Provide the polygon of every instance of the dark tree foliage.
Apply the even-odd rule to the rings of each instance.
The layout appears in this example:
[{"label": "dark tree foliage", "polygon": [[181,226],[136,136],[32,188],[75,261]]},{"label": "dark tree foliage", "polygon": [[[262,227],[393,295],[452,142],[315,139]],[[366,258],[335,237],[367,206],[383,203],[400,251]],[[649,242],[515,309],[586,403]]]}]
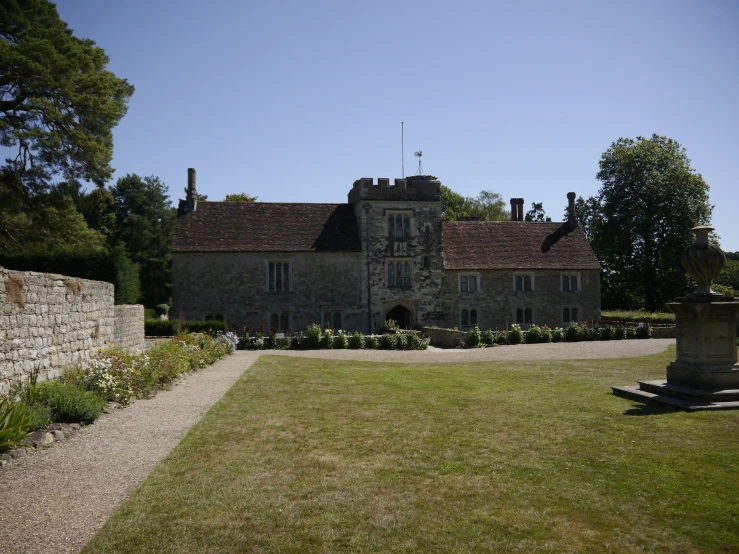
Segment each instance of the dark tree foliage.
[{"label": "dark tree foliage", "polygon": [[499,193],[482,190],[477,197],[465,197],[453,191],[448,187],[442,184],[441,189],[442,219],[446,221],[456,221],[468,217],[474,217],[482,221],[498,221],[510,219],[510,212],[506,210],[506,204]]},{"label": "dark tree foliage", "polygon": [[679,143],[666,137],[654,135],[648,139],[638,136],[636,140],[620,138],[601,157],[597,179],[603,182],[597,196],[586,200],[578,199],[576,206],[579,218],[604,269],[602,292],[604,308],[644,308],[650,311],[662,309],[666,303],[690,292],[693,286],[680,263],[681,253],[696,240],[690,228],[710,222],[712,208],[708,196],[709,187],[691,167],[685,151]]},{"label": "dark tree foliage", "polygon": [[135,174],[128,174],[118,180],[115,186],[109,189],[114,200],[117,223],[116,240],[125,244],[126,250],[133,261],[139,265],[142,297],[145,306],[151,306],[168,302],[171,292],[171,250],[176,212],[173,208],[167,194],[167,187],[157,176],[141,177]]},{"label": "dark tree foliage", "polygon": [[551,222],[551,217],[547,217],[544,209],[543,208],[543,203],[532,202],[532,208],[526,213],[524,217],[525,221],[534,222]]},{"label": "dark tree foliage", "polygon": [[251,196],[245,193],[233,193],[231,194],[227,194],[223,201],[228,202],[255,202],[258,198],[255,196]]},{"label": "dark tree foliage", "polygon": [[59,17],[54,4],[45,0],[4,0],[0,5],[0,145],[11,148],[15,151],[15,157],[6,159],[5,171],[14,174],[26,193],[39,192],[49,188],[54,175],[69,181],[80,179],[101,185],[112,176],[112,130],[126,112],[128,99],[135,89],[124,79],[120,79],[106,69],[109,58],[90,39],[78,39]]}]

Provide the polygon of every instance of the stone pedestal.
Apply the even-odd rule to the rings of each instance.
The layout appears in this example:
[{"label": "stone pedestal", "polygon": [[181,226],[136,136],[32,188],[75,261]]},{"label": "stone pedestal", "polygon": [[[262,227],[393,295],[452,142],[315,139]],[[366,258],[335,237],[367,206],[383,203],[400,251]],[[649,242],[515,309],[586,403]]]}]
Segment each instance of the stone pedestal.
[{"label": "stone pedestal", "polygon": [[681,387],[688,387],[703,390],[716,390],[739,389],[739,364],[737,364],[736,329],[736,319],[739,312],[739,302],[732,301],[714,302],[683,302],[668,304],[668,308],[676,314],[677,332],[677,359],[667,366],[666,382]]},{"label": "stone pedestal", "polygon": [[707,239],[711,227],[696,227],[697,242],[683,253],[681,261],[687,272],[699,284],[696,292],[667,306],[676,315],[677,335],[677,359],[666,366],[666,381],[640,381],[638,387],[612,387],[614,395],[644,402],[662,404],[688,410],[727,409],[739,409],[739,365],[737,361],[737,335],[736,324],[739,311],[739,300],[711,292],[710,281],[719,273],[725,262],[724,253]]}]

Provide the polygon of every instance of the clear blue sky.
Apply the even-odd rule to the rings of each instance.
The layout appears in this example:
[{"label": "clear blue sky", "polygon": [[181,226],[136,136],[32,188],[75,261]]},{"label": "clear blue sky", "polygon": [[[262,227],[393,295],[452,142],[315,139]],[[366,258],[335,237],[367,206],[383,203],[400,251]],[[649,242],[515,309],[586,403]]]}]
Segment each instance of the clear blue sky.
[{"label": "clear blue sky", "polygon": [[78,36],[93,39],[110,57],[109,69],[137,87],[127,114],[115,131],[115,178],[131,173],[159,176],[169,187],[173,202],[182,197],[189,166],[198,169],[198,191],[217,201],[230,192],[248,192],[263,201],[343,202],[355,178],[401,177],[401,121],[405,121],[405,173],[416,173],[415,150],[423,150],[423,169],[456,191],[471,196],[484,189],[530,202],[543,202],[547,214],[560,221],[569,190],[588,197],[600,188],[595,178],[601,154],[620,137],[667,135],[685,147],[694,167],[711,187],[713,222],[725,250],[739,252],[739,1],[727,1],[432,2],[193,1],[129,1],[61,0],[57,10]]}]

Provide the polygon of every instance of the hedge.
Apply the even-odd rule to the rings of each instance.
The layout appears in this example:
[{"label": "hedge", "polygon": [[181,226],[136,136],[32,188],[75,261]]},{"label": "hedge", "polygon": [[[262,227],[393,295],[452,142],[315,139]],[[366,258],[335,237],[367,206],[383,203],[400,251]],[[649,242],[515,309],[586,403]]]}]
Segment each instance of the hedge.
[{"label": "hedge", "polygon": [[[175,326],[180,324],[179,320],[145,319],[145,336],[176,336]],[[221,331],[225,333],[228,329],[225,322],[216,320],[204,321],[189,320],[181,323],[182,327],[181,332],[185,331],[194,333],[205,332],[214,332]]]}]

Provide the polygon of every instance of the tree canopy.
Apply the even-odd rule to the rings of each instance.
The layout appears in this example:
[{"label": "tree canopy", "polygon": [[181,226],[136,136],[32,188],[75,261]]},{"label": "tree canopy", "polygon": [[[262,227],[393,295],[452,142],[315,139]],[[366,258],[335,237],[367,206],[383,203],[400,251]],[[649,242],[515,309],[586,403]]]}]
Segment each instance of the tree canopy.
[{"label": "tree canopy", "polygon": [[223,201],[230,202],[255,202],[258,198],[255,196],[251,196],[245,193],[233,193],[231,194],[227,194]]},{"label": "tree canopy", "polygon": [[27,192],[46,189],[56,175],[66,180],[85,180],[101,185],[112,176],[112,130],[126,113],[128,100],[134,91],[134,87],[107,70],[108,57],[92,40],[75,38],[65,22],[60,19],[54,4],[46,0],[8,0],[0,3],[0,145],[14,149],[16,157],[6,159],[5,172],[12,173]]},{"label": "tree canopy", "polygon": [[506,210],[506,204],[499,193],[484,190],[476,197],[465,197],[446,186],[441,184],[442,219],[446,221],[457,221],[464,218],[475,217],[482,221],[497,221],[510,219],[510,212]]},{"label": "tree canopy", "polygon": [[125,244],[126,251],[133,261],[139,265],[143,304],[150,306],[168,302],[171,292],[171,251],[176,213],[167,195],[167,186],[156,176],[141,177],[135,174],[128,174],[120,178],[110,191],[114,201],[117,224],[116,241]]},{"label": "tree canopy", "polygon": [[546,216],[546,212],[543,208],[543,203],[532,202],[532,208],[525,215],[525,221],[534,222],[551,222],[551,217]]},{"label": "tree canopy", "polygon": [[696,240],[690,228],[710,222],[712,208],[708,196],[709,188],[701,176],[692,169],[685,150],[678,142],[666,137],[654,135],[650,138],[618,139],[602,156],[596,178],[603,184],[596,197],[576,200],[576,211],[604,271],[602,292],[604,308],[645,308],[651,311],[662,308],[664,304],[690,292],[692,285],[680,263],[681,253]]}]

